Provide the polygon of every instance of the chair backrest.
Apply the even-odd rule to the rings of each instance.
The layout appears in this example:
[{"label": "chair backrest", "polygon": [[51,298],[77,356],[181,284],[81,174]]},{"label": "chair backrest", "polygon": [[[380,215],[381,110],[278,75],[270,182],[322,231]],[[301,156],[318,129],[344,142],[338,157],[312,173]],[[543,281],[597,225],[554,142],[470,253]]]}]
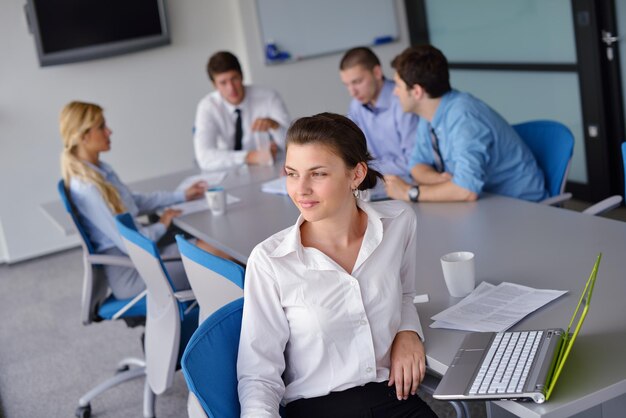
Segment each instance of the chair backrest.
[{"label": "chair backrest", "polygon": [[219,309],[207,318],[198,328],[189,341],[181,360],[181,364],[186,381],[190,391],[195,395],[209,418],[235,418],[240,416],[240,408],[237,389],[237,371],[236,367],[243,309],[243,298],[239,298]]},{"label": "chair backrest", "polygon": [[621,147],[623,164],[624,172],[624,185],[625,183],[624,197],[626,200],[626,142],[623,142]]},{"label": "chair backrest", "polygon": [[[127,256],[103,255],[97,254],[81,222],[77,211],[65,186],[64,181],[59,180],[57,187],[61,200],[72,221],[75,228],[78,232],[83,253],[84,274],[81,307],[81,320],[84,325],[104,319],[109,319],[133,299],[119,300],[110,295],[107,281],[102,266],[107,264],[132,267],[132,263]],[[139,301],[123,314],[121,318],[136,317],[145,317],[146,308],[145,299]]]},{"label": "chair backrest", "polygon": [[162,393],[171,386],[178,361],[180,352],[182,321],[184,317],[182,309],[175,296],[172,284],[168,273],[162,261],[156,244],[138,231],[131,215],[126,213],[116,216],[116,223],[130,257],[146,285],[147,293],[147,313],[145,339],[146,373],[149,384],[153,392],[158,395]]},{"label": "chair backrest", "polygon": [[245,272],[243,267],[238,264],[207,252],[201,249],[187,240],[181,235],[177,235],[176,239],[188,280],[200,307],[200,322],[224,305],[243,296],[243,287]]},{"label": "chair backrest", "polygon": [[536,121],[531,121],[513,125],[513,127],[532,152],[539,166],[542,170],[544,174],[546,186],[550,197],[558,195],[564,192],[569,167],[573,152],[574,144],[574,138],[571,132],[566,126],[559,122],[546,120],[540,120]]}]

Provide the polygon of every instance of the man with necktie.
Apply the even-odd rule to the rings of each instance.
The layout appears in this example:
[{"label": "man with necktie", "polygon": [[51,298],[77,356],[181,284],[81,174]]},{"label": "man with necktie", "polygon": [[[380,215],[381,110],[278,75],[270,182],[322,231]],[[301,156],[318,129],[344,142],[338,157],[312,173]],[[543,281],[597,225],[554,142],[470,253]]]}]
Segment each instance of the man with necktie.
[{"label": "man with necktie", "polygon": [[391,198],[409,201],[474,201],[484,192],[498,194],[531,201],[539,201],[547,197],[543,174],[529,149],[506,120],[482,101],[469,94],[452,89],[449,82],[448,62],[442,52],[434,47],[426,45],[408,48],[393,60],[392,66],[395,70],[395,94],[400,101],[404,111],[417,114],[420,118],[415,146],[409,162],[409,167],[413,181],[409,184],[396,176],[385,176],[387,193]]},{"label": "man with necktie", "polygon": [[200,168],[206,170],[226,168],[242,164],[263,164],[267,162],[266,150],[258,150],[254,138],[255,132],[265,132],[270,140],[270,150],[273,157],[279,148],[284,149],[285,135],[290,122],[290,118],[283,102],[278,93],[271,89],[257,86],[244,85],[241,67],[237,57],[230,52],[220,51],[210,57],[207,66],[207,72],[215,90],[204,97],[198,104],[194,128],[194,146],[195,156]]}]

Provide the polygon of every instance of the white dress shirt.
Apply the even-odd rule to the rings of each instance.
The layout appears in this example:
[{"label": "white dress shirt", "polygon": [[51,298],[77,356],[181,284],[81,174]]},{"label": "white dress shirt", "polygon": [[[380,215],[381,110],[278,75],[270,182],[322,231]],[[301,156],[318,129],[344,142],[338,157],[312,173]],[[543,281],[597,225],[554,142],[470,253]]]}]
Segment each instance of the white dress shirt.
[{"label": "white dress shirt", "polygon": [[413,303],[416,284],[416,215],[406,203],[398,201],[367,203],[357,200],[359,206],[368,216],[367,226],[353,271],[350,275],[333,260],[317,249],[301,246],[300,227],[304,220],[301,215],[295,226],[286,229],[265,240],[254,249],[248,261],[245,278],[243,318],[238,358],[238,390],[242,417],[278,417],[279,403],[320,396],[373,382],[382,382],[389,378],[391,344],[399,331],[411,330],[423,335],[417,312]]},{"label": "white dress shirt", "polygon": [[[199,102],[196,114],[194,130],[194,149],[197,162],[202,169],[207,170],[225,168],[244,163],[248,152],[255,149],[255,144],[250,127],[256,118],[269,118],[277,122],[280,127],[269,131],[272,138],[280,148],[284,149],[286,133],[290,122],[290,118],[283,102],[278,93],[271,89],[255,86],[245,86],[245,93],[244,100],[235,107],[223,98],[218,91],[211,92]],[[243,129],[242,150],[234,151],[235,133],[236,109],[240,109]]]}]

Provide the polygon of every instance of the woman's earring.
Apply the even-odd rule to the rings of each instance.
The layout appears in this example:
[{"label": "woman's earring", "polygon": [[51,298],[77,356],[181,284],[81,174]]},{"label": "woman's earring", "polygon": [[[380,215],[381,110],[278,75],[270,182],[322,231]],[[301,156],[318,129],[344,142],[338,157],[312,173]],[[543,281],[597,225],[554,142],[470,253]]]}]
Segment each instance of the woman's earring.
[{"label": "woman's earring", "polygon": [[352,194],[353,194],[355,198],[359,198],[360,196],[360,190],[359,192],[358,188],[354,188],[353,190],[352,188]]}]

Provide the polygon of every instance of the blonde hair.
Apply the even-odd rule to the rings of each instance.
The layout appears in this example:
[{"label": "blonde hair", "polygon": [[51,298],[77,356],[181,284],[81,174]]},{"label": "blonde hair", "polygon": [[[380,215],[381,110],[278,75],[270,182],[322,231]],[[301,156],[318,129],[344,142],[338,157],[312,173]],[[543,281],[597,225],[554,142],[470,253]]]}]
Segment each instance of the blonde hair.
[{"label": "blonde hair", "polygon": [[60,116],[60,130],[64,147],[61,157],[61,171],[66,188],[69,188],[71,178],[74,177],[94,184],[113,213],[118,214],[127,211],[116,188],[104,179],[102,175],[76,156],[79,144],[86,133],[103,122],[103,109],[95,104],[74,101],[67,104],[62,110]]}]

